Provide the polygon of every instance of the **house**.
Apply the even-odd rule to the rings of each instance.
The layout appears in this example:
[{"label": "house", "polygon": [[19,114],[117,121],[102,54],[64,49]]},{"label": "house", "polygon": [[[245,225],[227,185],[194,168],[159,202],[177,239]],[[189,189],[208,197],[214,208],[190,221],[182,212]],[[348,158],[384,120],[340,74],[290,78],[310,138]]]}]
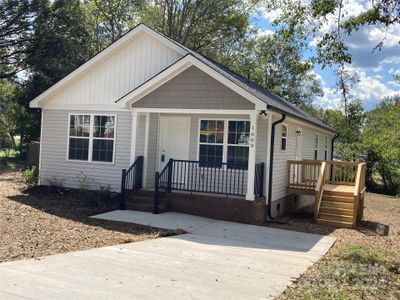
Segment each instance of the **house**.
[{"label": "house", "polygon": [[40,163],[40,184],[45,185],[56,179],[69,188],[89,183],[93,189],[108,185],[115,191],[123,193],[124,206],[140,209],[150,205],[155,212],[162,208],[226,219],[254,223],[262,223],[266,214],[271,218],[282,214],[290,208],[314,203],[314,198],[304,194],[314,194],[323,162],[331,158],[335,132],[319,120],[278,96],[142,24],[141,24],[33,100],[29,106],[42,109]]}]

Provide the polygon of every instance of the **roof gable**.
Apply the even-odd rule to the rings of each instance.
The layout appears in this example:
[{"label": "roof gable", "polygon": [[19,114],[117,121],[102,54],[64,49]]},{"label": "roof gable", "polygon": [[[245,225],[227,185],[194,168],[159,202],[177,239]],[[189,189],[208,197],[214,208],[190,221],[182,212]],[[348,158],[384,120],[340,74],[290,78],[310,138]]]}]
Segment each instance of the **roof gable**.
[{"label": "roof gable", "polygon": [[[93,73],[102,78],[91,78],[95,81],[99,81],[100,86],[104,87],[108,86],[109,90],[104,92],[111,93],[108,105],[112,105],[114,100],[160,71],[177,60],[182,56],[186,54],[186,51],[169,40],[164,38],[143,24],[140,24],[115,42],[69,74],[30,102],[30,107],[42,107],[45,102],[55,97],[60,93],[71,99],[72,103],[93,104],[98,102],[86,98],[89,91],[82,91],[82,89],[87,89],[88,82],[80,84],[76,84],[77,79],[82,80],[86,75],[94,77]],[[149,56],[153,55],[158,58],[153,60],[153,65],[149,67],[147,66],[142,78],[134,78],[138,82],[134,82],[132,87],[129,83],[122,83],[128,87],[111,87],[107,80],[111,80],[110,75],[119,66],[123,77],[134,69],[140,70],[135,66],[145,62],[145,55]],[[124,62],[122,58],[113,59],[119,54],[130,56]],[[77,96],[72,90],[79,90],[81,93]],[[99,76],[98,72],[103,72],[103,76]],[[97,97],[96,92],[92,97]],[[142,57],[135,57],[135,52],[138,52],[136,56]],[[148,38],[144,42],[144,37]],[[140,45],[145,43],[149,45]],[[110,61],[107,66],[107,61]],[[128,80],[133,78],[126,78]],[[61,100],[56,102],[63,102]]]}]

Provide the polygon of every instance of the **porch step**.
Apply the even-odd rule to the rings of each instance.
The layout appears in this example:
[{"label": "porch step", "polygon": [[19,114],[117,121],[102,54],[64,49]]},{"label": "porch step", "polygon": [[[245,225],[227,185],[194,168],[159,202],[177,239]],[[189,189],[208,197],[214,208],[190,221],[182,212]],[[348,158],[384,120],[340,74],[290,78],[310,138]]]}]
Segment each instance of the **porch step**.
[{"label": "porch step", "polygon": [[[141,203],[140,203],[129,202],[125,203],[125,209],[130,210],[141,211],[148,212],[152,212],[153,210],[153,204]],[[160,212],[164,212],[165,210],[164,205],[160,204],[159,206],[159,210]]]},{"label": "porch step", "polygon": [[354,203],[343,202],[331,201],[327,201],[323,199],[321,203],[321,208],[328,207],[326,208],[330,208],[347,209],[352,210],[354,205],[352,204]]},{"label": "porch step", "polygon": [[349,216],[353,216],[353,211],[352,209],[348,209],[335,207],[323,206],[321,205],[320,209],[320,213],[325,213],[338,215]]},{"label": "porch step", "polygon": [[319,218],[317,220],[317,224],[327,226],[337,227],[344,228],[350,228],[350,229],[354,228],[352,223],[351,222],[341,221],[336,221]]},{"label": "porch step", "polygon": [[343,222],[347,222],[352,223],[353,218],[352,214],[351,216],[347,215],[336,214],[321,212],[321,210],[318,217],[319,217],[320,219],[329,220],[337,222],[338,221]]},{"label": "porch step", "polygon": [[332,196],[344,198],[353,198],[353,192],[341,191],[324,190],[323,195],[326,196]]},{"label": "porch step", "polygon": [[326,194],[325,190],[322,199],[326,201],[344,202],[349,203],[353,203],[354,199],[354,197],[352,196],[347,196],[349,195],[343,196],[345,195],[339,195],[334,193]]}]

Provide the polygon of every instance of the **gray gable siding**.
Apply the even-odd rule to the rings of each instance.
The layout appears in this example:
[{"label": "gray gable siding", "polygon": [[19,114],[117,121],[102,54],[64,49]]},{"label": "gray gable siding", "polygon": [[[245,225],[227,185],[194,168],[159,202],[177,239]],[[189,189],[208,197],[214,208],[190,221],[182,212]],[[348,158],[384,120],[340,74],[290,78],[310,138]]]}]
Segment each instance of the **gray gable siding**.
[{"label": "gray gable siding", "polygon": [[202,71],[195,67],[191,67],[186,70],[169,81],[151,93],[147,95],[138,101],[132,104],[132,107],[151,108],[167,108],[190,109],[229,109],[238,110],[243,109],[248,110],[255,109],[254,104],[250,102],[224,85]]},{"label": "gray gable siding", "polygon": [[41,143],[42,149],[42,155],[40,175],[41,185],[47,185],[56,178],[63,181],[64,186],[76,188],[79,184],[76,177],[82,172],[93,180],[92,187],[97,188],[108,185],[115,191],[120,191],[121,179],[121,169],[129,167],[131,140],[131,112],[110,112],[108,113],[117,115],[116,134],[115,160],[113,164],[109,163],[99,163],[75,161],[67,161],[68,131],[68,113],[94,113],[104,114],[104,112],[88,111],[90,112],[59,110],[43,110],[43,134]]}]

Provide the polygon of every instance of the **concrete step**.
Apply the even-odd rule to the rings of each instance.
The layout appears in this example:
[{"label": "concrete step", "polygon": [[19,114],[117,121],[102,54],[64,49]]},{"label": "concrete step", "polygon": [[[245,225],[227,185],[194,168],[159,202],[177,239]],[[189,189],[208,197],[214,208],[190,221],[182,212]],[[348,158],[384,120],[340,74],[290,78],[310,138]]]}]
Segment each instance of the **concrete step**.
[{"label": "concrete step", "polygon": [[154,197],[152,197],[137,195],[132,194],[128,196],[126,201],[127,203],[129,202],[134,203],[151,204],[154,202]]},{"label": "concrete step", "polygon": [[321,208],[324,207],[336,208],[343,209],[348,209],[353,210],[354,205],[353,204],[353,203],[344,202],[328,201],[327,201],[323,199],[321,203]]},{"label": "concrete step", "polygon": [[[148,212],[152,212],[153,210],[153,204],[137,203],[129,202],[125,204],[125,209],[127,210],[131,210]],[[160,203],[159,208],[160,212],[166,211],[165,210],[164,205]]]},{"label": "concrete step", "polygon": [[352,209],[348,209],[333,207],[325,206],[321,206],[320,209],[320,213],[326,213],[340,215],[353,216],[353,211]]},{"label": "concrete step", "polygon": [[326,201],[330,201],[341,202],[353,203],[354,201],[354,197],[352,196],[345,196],[333,194],[325,194],[325,191],[322,198],[322,199]]},{"label": "concrete step", "polygon": [[352,223],[351,222],[337,221],[328,220],[320,218],[317,219],[317,224],[327,226],[329,226],[341,228],[350,228],[350,229],[354,228]]},{"label": "concrete step", "polygon": [[329,213],[324,213],[320,212],[318,215],[318,218],[322,218],[321,219],[334,221],[347,222],[352,223],[353,219],[353,216],[345,215],[341,215]]}]

